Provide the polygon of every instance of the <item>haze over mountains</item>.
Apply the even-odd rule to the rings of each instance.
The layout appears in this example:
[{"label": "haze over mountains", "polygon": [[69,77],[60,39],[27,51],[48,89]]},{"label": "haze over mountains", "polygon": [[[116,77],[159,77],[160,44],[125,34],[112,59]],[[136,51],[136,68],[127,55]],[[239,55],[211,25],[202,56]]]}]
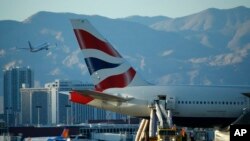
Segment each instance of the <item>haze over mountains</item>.
[{"label": "haze over mountains", "polygon": [[[236,8],[224,10],[214,9],[209,9],[188,16],[177,18],[170,18],[161,16],[155,17],[147,17],[135,16],[117,19],[111,19],[104,17],[97,16],[79,15],[71,13],[62,13],[40,12],[33,15],[22,22],[12,21],[0,21],[0,65],[3,70],[15,66],[29,66],[34,70],[36,85],[41,87],[45,83],[58,79],[81,80],[87,82],[91,82],[82,54],[77,43],[70,23],[70,19],[79,18],[85,18],[89,20],[114,46],[137,70],[144,78],[150,82],[160,84],[223,85],[250,85],[250,58],[249,54],[250,50],[250,9],[245,7],[236,7]],[[28,47],[27,41],[31,41],[32,44],[37,45],[46,42],[53,44],[57,43],[58,46],[45,51],[45,50],[35,53],[16,49],[22,47]],[[3,79],[3,72],[0,75],[0,88],[2,91]],[[3,95],[1,90],[0,95]]]}]

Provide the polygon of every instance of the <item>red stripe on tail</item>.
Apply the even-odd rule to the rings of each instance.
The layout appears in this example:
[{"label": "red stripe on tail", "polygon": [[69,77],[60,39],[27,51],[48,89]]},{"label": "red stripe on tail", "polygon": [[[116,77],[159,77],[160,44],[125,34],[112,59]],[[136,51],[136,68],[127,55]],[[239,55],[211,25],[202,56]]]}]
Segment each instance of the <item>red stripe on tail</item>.
[{"label": "red stripe on tail", "polygon": [[121,88],[125,87],[130,84],[130,83],[133,79],[136,73],[136,72],[132,67],[129,69],[124,73],[116,75],[111,76],[105,79],[99,83],[100,84],[95,85],[95,89],[98,91],[103,91],[109,88]]},{"label": "red stripe on tail", "polygon": [[121,55],[107,42],[105,42],[97,38],[88,32],[85,31],[81,29],[74,29],[74,30],[76,36],[81,49],[95,49],[105,52],[105,53],[115,57],[117,57],[121,58]]}]

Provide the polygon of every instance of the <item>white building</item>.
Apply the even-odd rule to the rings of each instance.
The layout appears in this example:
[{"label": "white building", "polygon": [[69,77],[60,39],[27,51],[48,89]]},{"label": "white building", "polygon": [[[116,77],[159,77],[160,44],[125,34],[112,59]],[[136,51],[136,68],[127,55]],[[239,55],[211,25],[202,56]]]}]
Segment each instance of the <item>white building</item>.
[{"label": "white building", "polygon": [[[53,82],[45,84],[45,88],[22,88],[21,90],[22,98],[21,96],[22,101],[21,120],[21,124],[35,124],[35,125],[39,122],[41,124],[53,125],[64,124],[72,124],[85,123],[89,120],[99,120],[122,119],[126,118],[126,116],[108,111],[103,110],[95,108],[91,106],[74,103],[69,100],[69,91],[76,89],[94,89],[94,86],[91,84],[86,84],[80,81],[60,80],[56,80]],[[38,122],[38,115],[40,114],[41,116]],[[38,110],[40,110],[39,114],[38,114]],[[39,96],[41,98],[36,98]]]},{"label": "white building", "polygon": [[68,92],[74,89],[93,89],[93,85],[91,84],[86,84],[80,81],[59,80],[58,80],[56,80],[53,82],[45,84],[45,89],[46,87],[49,91],[51,96],[51,110],[52,124],[65,124],[80,123],[85,122],[89,118],[85,116],[87,111],[91,111],[87,115],[92,116],[91,112],[93,111],[93,108],[85,105],[74,103],[72,103],[69,99],[69,97]]}]

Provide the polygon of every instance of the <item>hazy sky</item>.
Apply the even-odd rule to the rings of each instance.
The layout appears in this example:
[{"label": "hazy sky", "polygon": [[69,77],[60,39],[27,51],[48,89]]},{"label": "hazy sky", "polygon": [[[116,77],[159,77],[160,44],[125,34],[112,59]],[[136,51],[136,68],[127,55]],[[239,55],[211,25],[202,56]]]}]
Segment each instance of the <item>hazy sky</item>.
[{"label": "hazy sky", "polygon": [[21,21],[39,11],[65,12],[70,12],[79,14],[94,15],[99,15],[112,18],[116,18],[125,17],[133,15],[150,16],[162,15],[174,18],[175,17],[179,17],[195,13],[203,10],[208,8],[212,8],[226,9],[235,7],[239,6],[243,6],[250,7],[250,0],[0,0],[0,20],[6,20],[8,19]]}]

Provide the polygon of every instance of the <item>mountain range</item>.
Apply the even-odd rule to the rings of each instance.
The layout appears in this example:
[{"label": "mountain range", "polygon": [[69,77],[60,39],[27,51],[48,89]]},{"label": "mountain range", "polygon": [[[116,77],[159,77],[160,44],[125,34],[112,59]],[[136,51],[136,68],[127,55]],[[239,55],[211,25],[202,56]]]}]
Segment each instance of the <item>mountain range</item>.
[{"label": "mountain range", "polygon": [[[112,19],[95,15],[91,16],[87,15],[81,15],[70,13],[57,13],[42,11],[35,14],[20,22],[18,21],[4,20],[0,21],[0,65],[2,70],[17,66],[29,66],[34,70],[35,78],[35,85],[38,87],[43,85],[56,79],[79,80],[86,82],[91,82],[84,60],[76,40],[70,23],[70,19],[81,18],[88,19],[97,29],[135,68],[145,79],[152,83],[161,84],[176,84],[205,85],[250,85],[250,58],[249,54],[250,48],[250,9],[246,7],[237,7],[230,9],[218,9],[212,8],[187,16],[176,18],[172,18],[161,16],[152,17],[134,16],[116,19]],[[35,46],[46,42],[53,44],[57,44],[57,46],[49,49],[34,53],[24,50],[18,48],[28,47],[28,40]],[[2,91],[3,81],[3,73],[0,73],[0,88]],[[0,95],[3,95],[1,90]]]}]

